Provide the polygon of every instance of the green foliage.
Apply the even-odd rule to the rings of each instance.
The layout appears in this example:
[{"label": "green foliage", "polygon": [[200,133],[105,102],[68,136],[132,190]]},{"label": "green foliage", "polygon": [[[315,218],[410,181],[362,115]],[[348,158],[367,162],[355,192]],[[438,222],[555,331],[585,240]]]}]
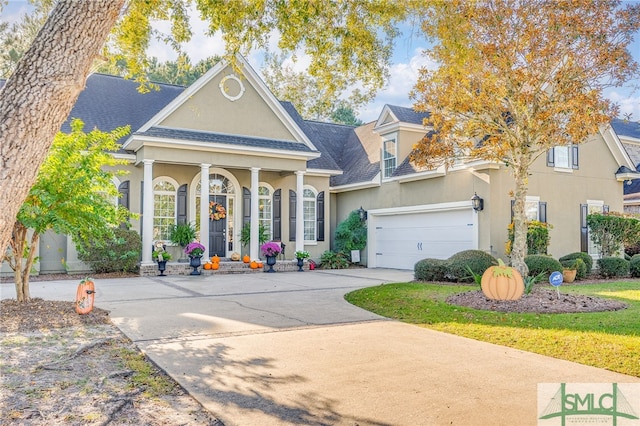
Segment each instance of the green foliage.
[{"label": "green foliage", "polygon": [[622,258],[616,257],[604,257],[597,260],[598,271],[601,276],[605,278],[621,277],[625,277],[629,275],[630,271],[630,262]]},{"label": "green foliage", "polygon": [[359,126],[363,124],[362,120],[359,120],[356,116],[353,108],[343,103],[341,103],[331,114],[330,118],[333,123],[343,124],[353,126]]},{"label": "green foliage", "polygon": [[104,239],[94,239],[84,243],[81,243],[77,245],[79,259],[90,265],[95,273],[122,272],[134,272],[138,270],[138,265],[142,246],[140,235],[134,230],[116,228],[114,231],[114,238]]},{"label": "green foliage", "polygon": [[564,269],[561,263],[550,256],[544,255],[529,255],[525,257],[525,262],[529,269],[529,276],[535,276],[543,274],[546,280],[552,272],[557,271],[561,272]]},{"label": "green foliage", "polygon": [[337,251],[349,252],[352,250],[362,250],[366,246],[367,240],[367,230],[365,222],[361,221],[357,210],[353,210],[345,220],[338,225],[335,234],[335,243]]},{"label": "green foliage", "polygon": [[162,250],[162,251],[158,250],[154,250],[152,253],[152,260],[156,262],[161,261],[167,261],[171,260],[172,257],[170,253],[166,251]]},{"label": "green foliage", "polygon": [[636,278],[640,277],[640,254],[637,254],[631,257],[631,258],[629,267],[631,276],[635,278]]},{"label": "green foliage", "polygon": [[572,261],[579,258],[583,261],[585,265],[585,269],[578,268],[576,279],[580,280],[585,278],[591,271],[593,267],[593,259],[588,253],[582,252],[574,252],[561,257],[559,260],[564,266],[564,262],[568,261]]},{"label": "green foliage", "polygon": [[535,284],[544,280],[547,275],[546,271],[534,276],[530,275],[523,278],[524,285],[525,289],[525,294],[530,294],[533,289]]},{"label": "green foliage", "polygon": [[416,280],[421,281],[445,281],[446,277],[448,264],[447,260],[427,258],[416,263],[414,267],[414,275]]},{"label": "green foliage", "polygon": [[[553,227],[546,222],[534,221],[527,221],[527,234],[526,241],[528,254],[547,254],[547,250],[550,243],[549,229]],[[506,254],[509,255],[513,246],[514,236],[514,225],[513,222],[508,226],[508,239],[505,250]]]},{"label": "green foliage", "polygon": [[592,241],[599,247],[601,256],[606,257],[616,256],[623,247],[637,245],[640,241],[640,220],[634,217],[615,212],[610,212],[601,214],[589,214],[587,217],[587,223]]},{"label": "green foliage", "polygon": [[491,255],[481,250],[466,250],[452,255],[447,261],[447,268],[446,277],[448,281],[465,282],[472,282],[473,276],[469,274],[467,268],[470,268],[473,272],[481,275],[490,267],[498,264],[497,259]]},{"label": "green foliage", "polygon": [[[242,228],[240,241],[243,246],[248,246],[250,242],[251,227],[250,223],[246,223]],[[268,238],[266,229],[263,224],[259,224],[258,229],[258,243],[261,245],[265,243]]]},{"label": "green foliage", "polygon": [[171,229],[169,238],[171,242],[180,246],[184,248],[188,244],[196,239],[196,231],[194,226],[190,223],[184,223],[182,224],[177,224],[173,225]]},{"label": "green foliage", "polygon": [[482,278],[482,274],[479,274],[473,271],[470,267],[466,266],[466,268],[470,275],[473,279],[473,282],[479,286],[481,286]]},{"label": "green foliage", "polygon": [[344,269],[349,267],[350,263],[348,257],[345,253],[341,252],[335,252],[328,250],[321,255],[320,263],[320,267],[324,269]]}]

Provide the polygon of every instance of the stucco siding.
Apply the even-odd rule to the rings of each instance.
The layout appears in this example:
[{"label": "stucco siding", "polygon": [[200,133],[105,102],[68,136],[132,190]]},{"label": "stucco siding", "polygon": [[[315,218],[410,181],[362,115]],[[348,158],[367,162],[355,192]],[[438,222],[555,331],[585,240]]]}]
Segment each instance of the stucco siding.
[{"label": "stucco siding", "polygon": [[[221,80],[226,76],[234,74],[232,70],[228,67],[212,79],[171,114],[162,121],[160,125],[169,127],[244,135],[293,141],[297,140],[251,84],[244,78],[240,78],[245,89],[244,93],[239,99],[232,101],[223,96],[219,87]],[[235,95],[239,89],[235,80],[227,80],[226,85],[230,94]]]}]

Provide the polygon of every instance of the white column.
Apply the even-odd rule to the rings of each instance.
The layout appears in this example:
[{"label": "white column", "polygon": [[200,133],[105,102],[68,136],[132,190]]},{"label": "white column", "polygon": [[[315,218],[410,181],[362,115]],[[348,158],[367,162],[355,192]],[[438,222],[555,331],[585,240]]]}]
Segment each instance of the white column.
[{"label": "white column", "polygon": [[297,196],[296,207],[296,238],[295,251],[304,251],[304,182],[303,178],[305,173],[301,171],[296,171],[296,192]]},{"label": "white column", "polygon": [[142,226],[142,264],[153,264],[152,258],[153,238],[154,199],[153,186],[153,160],[144,159],[143,162],[144,166],[143,177],[143,194],[144,199],[143,203]]},{"label": "white column", "polygon": [[251,201],[250,224],[250,248],[249,253],[251,260],[258,259],[259,257],[259,182],[259,172],[260,168],[252,167],[251,170]]},{"label": "white column", "polygon": [[209,251],[209,170],[211,166],[210,164],[200,164],[201,170],[201,180],[200,184],[201,188],[200,195],[200,242],[205,248],[205,252],[204,257],[207,258]]}]

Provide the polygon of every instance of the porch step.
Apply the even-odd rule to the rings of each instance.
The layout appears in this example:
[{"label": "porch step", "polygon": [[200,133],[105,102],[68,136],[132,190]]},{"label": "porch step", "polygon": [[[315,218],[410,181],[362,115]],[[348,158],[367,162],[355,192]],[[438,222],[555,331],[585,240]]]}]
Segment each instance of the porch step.
[{"label": "porch step", "polygon": [[[220,261],[218,270],[206,269],[202,266],[198,268],[202,275],[231,274],[240,274],[261,273],[266,272],[269,268],[264,261],[263,268],[251,269],[250,264],[239,261],[235,261],[225,258]],[[166,265],[165,275],[190,275],[193,270],[189,263],[175,262],[168,262]],[[280,272],[289,272],[298,271],[297,262],[294,258],[294,260],[278,260],[274,266],[274,270]],[[155,276],[160,275],[156,264],[151,265],[142,265],[140,268],[140,276]],[[305,260],[303,270],[309,270],[309,264]]]}]

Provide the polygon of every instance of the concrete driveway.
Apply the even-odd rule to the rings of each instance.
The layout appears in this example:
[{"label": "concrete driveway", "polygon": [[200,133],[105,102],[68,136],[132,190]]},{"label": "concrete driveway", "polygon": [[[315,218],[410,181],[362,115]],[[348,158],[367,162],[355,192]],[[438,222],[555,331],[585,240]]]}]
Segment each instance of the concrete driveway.
[{"label": "concrete driveway", "polygon": [[[115,324],[155,362],[183,386],[210,411],[227,425],[538,425],[537,384],[552,382],[586,383],[639,382],[638,378],[450,335],[386,319],[348,304],[342,299],[345,293],[359,288],[413,279],[410,271],[356,269],[344,271],[318,271],[197,277],[181,276],[104,280],[97,281],[96,306],[110,310]],[[32,283],[32,297],[73,300],[77,283],[73,281]],[[12,284],[1,284],[2,297],[14,297]]]}]

